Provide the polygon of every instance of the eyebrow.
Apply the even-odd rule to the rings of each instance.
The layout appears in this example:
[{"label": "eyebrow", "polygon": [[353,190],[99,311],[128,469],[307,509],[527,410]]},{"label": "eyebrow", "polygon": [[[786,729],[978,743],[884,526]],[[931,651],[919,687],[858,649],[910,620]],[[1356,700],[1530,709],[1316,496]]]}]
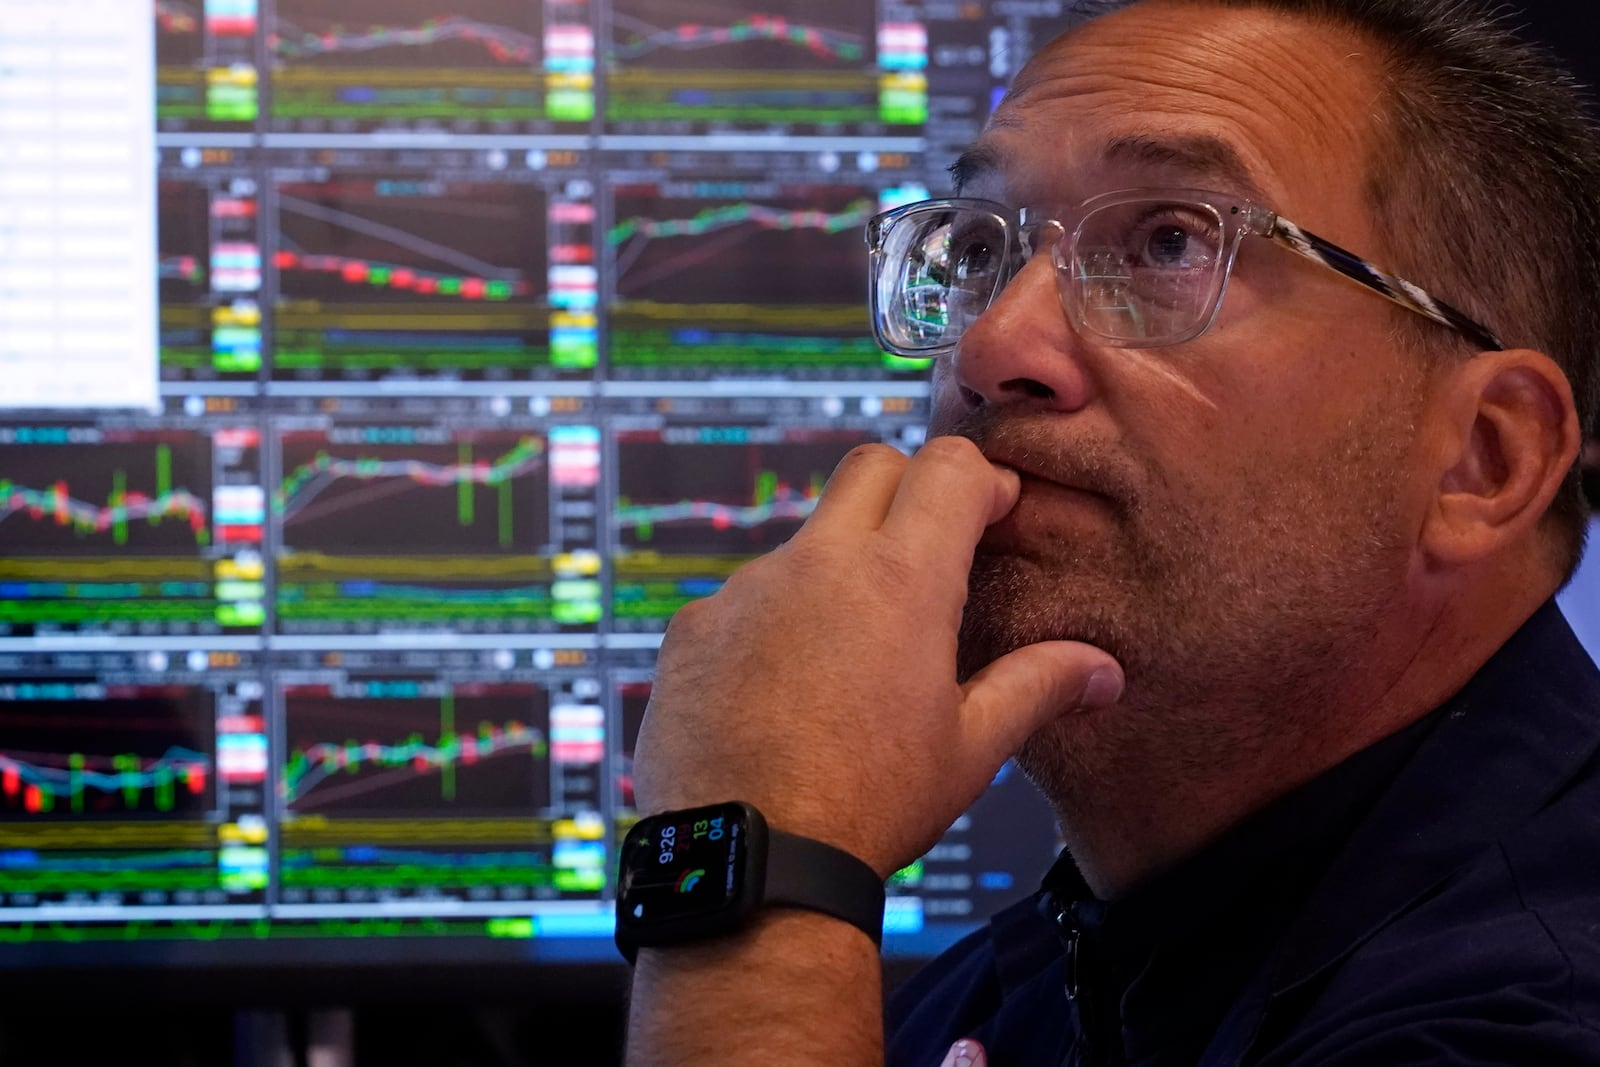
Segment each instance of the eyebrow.
[{"label": "eyebrow", "polygon": [[951,176],[954,190],[957,195],[961,194],[965,188],[985,175],[1001,169],[1001,154],[990,144],[980,142],[966,148],[947,169]]},{"label": "eyebrow", "polygon": [[1136,135],[1116,139],[1108,144],[1101,155],[1105,162],[1116,166],[1157,168],[1183,171],[1204,183],[1220,186],[1221,190],[1252,199],[1263,199],[1261,190],[1250,168],[1236,149],[1226,141],[1207,134],[1184,134],[1168,136]]},{"label": "eyebrow", "polygon": [[[1260,187],[1250,169],[1236,149],[1226,141],[1210,135],[1190,134],[1162,136],[1140,134],[1117,138],[1106,145],[1101,154],[1103,164],[1125,169],[1157,169],[1186,172],[1185,180],[1214,186],[1248,199],[1263,199]],[[990,173],[1004,169],[1003,155],[993,144],[981,141],[966,149],[948,168],[956,193]]]}]

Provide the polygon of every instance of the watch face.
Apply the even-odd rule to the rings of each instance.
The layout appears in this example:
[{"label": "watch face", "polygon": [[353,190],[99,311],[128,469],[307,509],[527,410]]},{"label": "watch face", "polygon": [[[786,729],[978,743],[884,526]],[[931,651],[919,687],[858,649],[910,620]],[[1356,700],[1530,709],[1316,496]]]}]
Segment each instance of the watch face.
[{"label": "watch face", "polygon": [[743,877],[751,835],[744,806],[732,802],[649,817],[636,824],[625,840],[620,864],[618,922],[642,930],[715,916],[720,913],[739,910],[743,893]]}]

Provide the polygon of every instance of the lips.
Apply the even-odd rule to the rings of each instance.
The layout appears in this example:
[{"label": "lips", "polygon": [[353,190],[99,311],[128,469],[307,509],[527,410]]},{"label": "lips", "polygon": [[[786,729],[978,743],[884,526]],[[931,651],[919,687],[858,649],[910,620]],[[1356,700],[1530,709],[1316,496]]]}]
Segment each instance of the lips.
[{"label": "lips", "polygon": [[1038,556],[1043,559],[1059,555],[1064,547],[1073,546],[1080,548],[1087,542],[1104,540],[1109,525],[1116,521],[1115,503],[1102,494],[1020,471],[1022,482],[1018,502],[1004,516],[988,527],[980,543],[980,551],[1023,556]]}]

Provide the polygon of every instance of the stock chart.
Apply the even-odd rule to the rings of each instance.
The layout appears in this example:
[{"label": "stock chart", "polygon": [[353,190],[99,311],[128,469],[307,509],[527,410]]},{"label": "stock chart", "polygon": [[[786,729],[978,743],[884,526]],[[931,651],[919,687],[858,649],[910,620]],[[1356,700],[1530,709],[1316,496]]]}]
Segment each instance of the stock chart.
[{"label": "stock chart", "polygon": [[897,365],[871,342],[859,290],[860,232],[880,205],[875,191],[858,186],[773,187],[773,183],[710,181],[618,186],[611,191],[614,221],[605,238],[617,276],[610,316],[610,364],[621,373],[636,369],[642,374],[673,367],[765,373],[828,373]]},{"label": "stock chart", "polygon": [[[156,310],[157,402],[119,407],[0,404],[0,940],[44,964],[294,968],[352,957],[382,963],[611,961],[613,850],[636,815],[632,760],[663,634],[675,612],[799,530],[846,452],[876,442],[910,453],[922,443],[930,365],[879,351],[864,313],[865,225],[876,213],[947,191],[946,163],[974,136],[1019,56],[1061,14],[904,0],[765,0],[150,0],[153,279],[128,299]],[[1020,825],[1025,788],[1008,781],[929,855],[896,877],[886,945],[912,955],[945,945],[989,911],[1032,858],[996,851],[983,825]],[[60,158],[90,161],[98,103],[69,83]],[[82,248],[116,250],[92,202],[71,223]],[[63,289],[59,304],[92,318],[94,300]],[[83,163],[82,182],[104,181],[104,162]]]},{"label": "stock chart", "polygon": [[570,49],[562,49],[562,26],[580,38],[589,17],[584,2],[532,4],[511,0],[471,0],[442,15],[437,4],[407,0],[346,4],[332,10],[325,4],[281,0],[266,46],[272,73],[272,121],[275,128],[360,130],[440,123],[457,130],[516,130],[587,120],[593,101],[558,76],[574,73]]},{"label": "stock chart", "polygon": [[253,630],[261,622],[260,503],[249,484],[238,484],[255,453],[256,430],[241,425],[208,432],[159,428],[125,428],[59,425],[0,427],[0,529],[8,550],[0,565],[0,633],[17,636],[45,633],[216,633]]},{"label": "stock chart", "polygon": [[609,128],[623,132],[663,124],[686,129],[775,126],[799,129],[880,130],[889,125],[916,124],[924,118],[915,105],[880,91],[880,82],[893,74],[878,62],[879,27],[872,6],[839,2],[822,3],[768,2],[758,12],[701,0],[618,0],[611,5],[604,59],[608,92],[605,116]]}]

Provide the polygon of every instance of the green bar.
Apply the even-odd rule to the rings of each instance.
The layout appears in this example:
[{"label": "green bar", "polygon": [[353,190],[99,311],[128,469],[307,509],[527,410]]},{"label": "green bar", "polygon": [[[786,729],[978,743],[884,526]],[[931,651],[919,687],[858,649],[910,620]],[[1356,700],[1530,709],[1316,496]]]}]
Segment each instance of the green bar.
[{"label": "green bar", "polygon": [[586,122],[594,118],[595,108],[594,94],[579,90],[557,90],[547,95],[545,110],[547,118],[557,121]]},{"label": "green bar", "polygon": [[217,606],[214,617],[219,624],[231,628],[250,628],[263,626],[265,619],[265,609],[262,603],[253,602],[222,603]]},{"label": "green bar", "polygon": [[535,937],[535,928],[532,918],[510,917],[501,917],[488,919],[485,924],[486,933],[491,937],[521,939],[531,939]]},{"label": "green bar", "polygon": [[82,812],[84,803],[81,773],[85,763],[85,757],[80,753],[74,753],[69,756],[70,773],[69,778],[69,784],[71,799],[71,807],[74,812]]},{"label": "green bar", "polygon": [[511,481],[509,476],[500,481],[498,486],[499,530],[499,544],[506,549],[512,546],[513,529],[513,498],[511,490]]},{"label": "green bar", "polygon": [[473,485],[469,478],[465,476],[465,472],[470,469],[472,458],[471,444],[463,443],[458,446],[458,463],[463,469],[463,476],[457,481],[458,493],[458,522],[462,527],[470,526],[474,519]]},{"label": "green bar", "polygon": [[[156,495],[158,500],[165,498],[171,491],[171,450],[169,445],[161,444],[156,449],[157,478]],[[150,519],[152,526],[157,522],[157,516],[152,515]]]},{"label": "green bar", "polygon": [[[443,750],[454,744],[456,739],[454,724],[454,698],[453,690],[442,696],[440,705],[441,724],[439,746]],[[441,786],[444,799],[451,801],[455,800],[455,761],[452,753],[445,752],[442,764]]]},{"label": "green bar", "polygon": [[126,544],[128,534],[126,516],[121,510],[125,502],[126,494],[126,472],[120,469],[114,472],[113,490],[109,504],[116,515],[113,531],[114,543],[120,546]]}]

